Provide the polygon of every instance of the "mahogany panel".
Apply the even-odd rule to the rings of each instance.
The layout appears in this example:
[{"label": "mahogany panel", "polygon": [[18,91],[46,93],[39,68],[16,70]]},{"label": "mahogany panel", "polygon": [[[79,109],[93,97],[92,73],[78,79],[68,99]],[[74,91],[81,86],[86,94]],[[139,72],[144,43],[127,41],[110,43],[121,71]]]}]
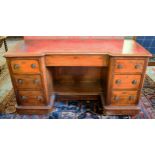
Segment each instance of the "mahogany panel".
[{"label": "mahogany panel", "polygon": [[45,58],[46,62],[46,66],[107,66],[108,64],[108,56],[104,55],[106,56],[96,55],[74,55],[76,56],[70,55],[60,55],[62,56],[57,55],[53,55],[51,56],[46,56]]},{"label": "mahogany panel", "polygon": [[81,94],[84,93],[97,93],[97,94],[104,91],[103,87],[102,87],[100,82],[91,82],[71,83],[68,82],[64,83],[55,82],[54,84],[54,88],[53,90],[54,92],[59,94],[60,93],[70,93],[70,95],[79,93]]},{"label": "mahogany panel", "polygon": [[104,112],[102,112],[106,115],[129,115],[130,116],[138,114],[140,111],[140,107],[136,106],[104,106]]},{"label": "mahogany panel", "polygon": [[105,67],[48,67],[48,71],[51,72],[53,79],[54,80],[64,83],[63,82],[77,83],[84,82],[91,82],[89,81],[94,82],[99,81],[103,79],[104,82],[107,77],[107,68]]},{"label": "mahogany panel", "polygon": [[114,75],[113,82],[113,89],[138,89],[140,85],[141,79],[141,75]]},{"label": "mahogany panel", "polygon": [[88,100],[100,100],[100,95],[57,95],[56,100],[57,101],[67,101],[71,100],[72,101],[77,100],[78,101],[83,100],[81,101],[85,100],[88,101],[86,100],[90,101]]},{"label": "mahogany panel", "polygon": [[21,74],[28,73],[34,73],[32,74],[36,73],[40,73],[40,68],[38,60],[22,59],[11,59],[10,62],[11,60],[10,64],[11,62],[11,68],[13,73]]},{"label": "mahogany panel", "polygon": [[16,110],[18,114],[22,114],[33,115],[37,114],[35,115],[41,115],[50,113],[52,111],[52,107],[50,106],[16,106]]}]

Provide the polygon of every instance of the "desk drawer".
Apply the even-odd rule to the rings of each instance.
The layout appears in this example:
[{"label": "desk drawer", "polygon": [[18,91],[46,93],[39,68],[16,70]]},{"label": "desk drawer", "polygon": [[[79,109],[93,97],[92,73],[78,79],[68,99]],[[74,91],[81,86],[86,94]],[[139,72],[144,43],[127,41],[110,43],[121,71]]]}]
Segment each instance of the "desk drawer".
[{"label": "desk drawer", "polygon": [[121,73],[128,73],[132,72],[130,73],[136,73],[134,72],[138,73],[142,73],[143,71],[145,61],[143,60],[139,60],[123,59],[117,59],[116,61],[115,59],[114,70],[115,74],[116,72]]},{"label": "desk drawer", "polygon": [[107,66],[108,64],[108,56],[104,55],[106,56],[91,55],[87,56],[89,55],[77,55],[73,56],[69,55],[63,55],[59,56],[57,55],[53,55],[51,56],[46,56],[46,66]]},{"label": "desk drawer", "polygon": [[141,77],[141,75],[114,75],[113,82],[113,88],[116,89],[138,89],[140,85]]},{"label": "desk drawer", "polygon": [[111,101],[112,105],[118,106],[121,105],[119,106],[123,105],[121,106],[125,105],[127,106],[130,105],[135,105],[137,102],[137,91],[114,91],[113,90],[112,95]]},{"label": "desk drawer", "polygon": [[33,60],[19,59],[21,60],[17,59],[13,59],[12,61],[11,59],[11,64],[12,72],[15,73],[21,74],[26,73],[39,73],[40,71],[39,63],[38,60]]},{"label": "desk drawer", "polygon": [[42,89],[42,84],[40,75],[14,75],[13,77],[15,81],[16,87],[19,89]]},{"label": "desk drawer", "polygon": [[18,96],[20,103],[18,104],[25,106],[40,106],[45,105],[45,102],[43,93],[40,91],[18,91]]}]

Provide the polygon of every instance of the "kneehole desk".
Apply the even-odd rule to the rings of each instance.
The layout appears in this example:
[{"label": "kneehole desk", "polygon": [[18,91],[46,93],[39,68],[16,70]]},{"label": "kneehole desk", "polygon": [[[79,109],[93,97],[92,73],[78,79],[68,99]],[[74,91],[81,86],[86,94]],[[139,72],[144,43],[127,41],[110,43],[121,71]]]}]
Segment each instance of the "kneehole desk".
[{"label": "kneehole desk", "polygon": [[136,115],[140,110],[138,104],[144,80],[148,59],[151,55],[149,52],[133,40],[115,39],[98,39],[94,37],[93,39],[36,39],[32,37],[28,40],[24,40],[23,43],[18,44],[13,50],[6,53],[5,56],[6,57],[17,101],[17,112],[23,114],[44,114],[52,111],[53,105],[55,101],[60,100],[66,101],[69,100],[99,100],[103,106],[103,114],[108,115]]}]

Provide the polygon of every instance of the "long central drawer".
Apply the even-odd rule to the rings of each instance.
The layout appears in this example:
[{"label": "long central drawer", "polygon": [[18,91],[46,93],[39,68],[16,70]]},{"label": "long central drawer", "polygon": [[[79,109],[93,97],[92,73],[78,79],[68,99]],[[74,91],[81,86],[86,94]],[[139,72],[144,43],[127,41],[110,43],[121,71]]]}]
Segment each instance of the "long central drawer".
[{"label": "long central drawer", "polygon": [[46,66],[108,66],[108,58],[110,58],[106,55],[101,56],[103,55],[49,55],[51,56],[46,56],[45,58]]}]

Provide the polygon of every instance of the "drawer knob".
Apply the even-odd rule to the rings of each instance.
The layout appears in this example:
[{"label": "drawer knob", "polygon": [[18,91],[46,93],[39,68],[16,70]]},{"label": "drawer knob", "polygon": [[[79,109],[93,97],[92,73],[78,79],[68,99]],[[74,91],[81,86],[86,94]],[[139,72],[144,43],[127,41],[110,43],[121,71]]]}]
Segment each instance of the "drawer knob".
[{"label": "drawer knob", "polygon": [[44,100],[43,99],[43,97],[41,96],[37,96],[37,100],[40,101]]},{"label": "drawer knob", "polygon": [[136,79],[135,81],[134,79],[132,82],[133,85],[136,85],[137,83]]},{"label": "drawer knob", "polygon": [[18,79],[18,83],[21,84],[23,83],[23,80],[22,79]]},{"label": "drawer knob", "polygon": [[22,101],[23,100],[26,100],[28,98],[25,96],[21,96]]},{"label": "drawer knob", "polygon": [[137,64],[136,66],[135,64],[135,69],[140,69],[141,67],[141,65]]},{"label": "drawer knob", "polygon": [[14,69],[19,69],[20,67],[20,65],[18,64],[14,64]]},{"label": "drawer knob", "polygon": [[116,80],[115,83],[117,84],[121,84],[121,80]]},{"label": "drawer knob", "polygon": [[129,96],[128,100],[129,99],[130,100],[134,100],[136,98],[133,96]]},{"label": "drawer knob", "polygon": [[41,81],[39,79],[35,79],[33,82],[35,84],[37,84]]},{"label": "drawer knob", "polygon": [[115,96],[114,99],[116,101],[118,101],[120,99],[119,96]]},{"label": "drawer knob", "polygon": [[34,68],[32,69],[36,68],[36,64],[31,64],[31,68]]},{"label": "drawer knob", "polygon": [[123,65],[122,64],[118,64],[117,67],[118,69],[122,69],[123,67]]}]

